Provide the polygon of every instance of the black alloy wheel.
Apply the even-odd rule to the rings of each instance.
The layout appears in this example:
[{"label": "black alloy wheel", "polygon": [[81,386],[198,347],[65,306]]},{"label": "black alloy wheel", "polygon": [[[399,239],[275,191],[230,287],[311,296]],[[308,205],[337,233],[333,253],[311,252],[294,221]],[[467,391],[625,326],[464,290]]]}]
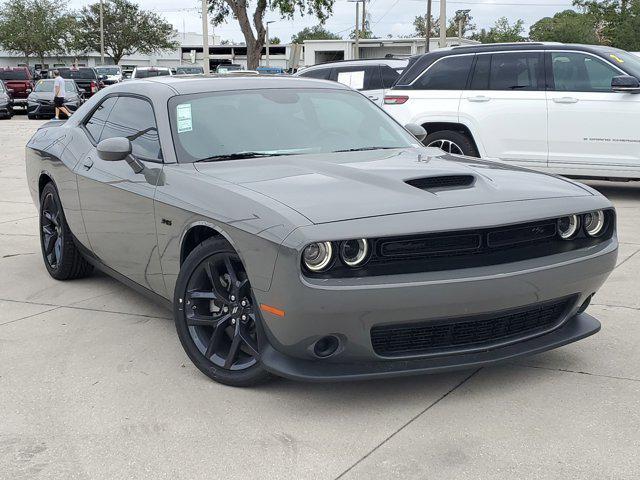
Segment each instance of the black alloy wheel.
[{"label": "black alloy wheel", "polygon": [[75,243],[73,236],[66,221],[59,195],[53,183],[47,183],[42,190],[40,201],[39,230],[43,259],[48,272],[52,277],[58,280],[66,280],[79,278],[89,275],[94,267],[83,257]]},{"label": "black alloy wheel", "polygon": [[44,195],[42,200],[41,225],[41,232],[43,247],[43,253],[45,260],[51,269],[57,269],[61,262],[62,258],[62,247],[64,240],[64,232],[62,227],[61,208],[58,200],[53,192],[49,191]]},{"label": "black alloy wheel", "polygon": [[240,258],[225,240],[217,238],[205,241],[192,252],[184,263],[178,281],[176,292],[183,291],[182,295],[176,299],[175,319],[178,333],[185,350],[197,367],[211,378],[222,383],[238,386],[252,385],[268,378],[268,374],[261,368],[259,349],[259,315],[254,302],[250,284]]}]

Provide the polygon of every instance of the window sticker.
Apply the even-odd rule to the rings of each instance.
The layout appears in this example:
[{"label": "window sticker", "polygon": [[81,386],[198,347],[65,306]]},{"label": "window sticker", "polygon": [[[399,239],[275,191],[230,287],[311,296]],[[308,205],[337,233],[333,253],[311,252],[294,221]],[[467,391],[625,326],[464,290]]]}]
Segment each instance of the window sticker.
[{"label": "window sticker", "polygon": [[182,133],[189,132],[193,130],[192,123],[192,117],[191,104],[189,103],[177,105],[176,111],[177,123],[177,129],[178,133]]},{"label": "window sticker", "polygon": [[352,72],[339,72],[338,75],[337,81],[354,89],[358,90],[362,90],[364,86],[364,71],[354,71]]},{"label": "window sticker", "polygon": [[610,54],[610,57],[617,61],[619,63],[624,63],[624,60],[619,57],[618,56],[614,54]]}]

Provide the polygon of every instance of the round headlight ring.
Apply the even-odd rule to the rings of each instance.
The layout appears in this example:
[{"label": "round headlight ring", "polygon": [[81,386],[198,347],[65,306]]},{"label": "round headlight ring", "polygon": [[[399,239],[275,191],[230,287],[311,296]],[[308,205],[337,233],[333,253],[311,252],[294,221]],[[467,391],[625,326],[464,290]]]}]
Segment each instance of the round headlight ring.
[{"label": "round headlight ring", "polygon": [[578,232],[579,228],[579,217],[576,215],[570,215],[572,216],[563,217],[558,219],[557,226],[558,232],[561,238],[565,240],[569,240]]},{"label": "round headlight ring", "polygon": [[604,232],[605,223],[605,214],[601,209],[596,211],[587,213],[583,216],[584,228],[586,233],[591,237],[596,237],[600,235]]},{"label": "round headlight ring", "polygon": [[340,248],[340,258],[344,264],[350,267],[358,267],[363,265],[368,258],[369,252],[369,243],[367,239],[356,239],[354,240],[348,240],[341,243]]},{"label": "round headlight ring", "polygon": [[302,259],[304,264],[307,269],[313,272],[320,272],[326,269],[331,263],[333,256],[333,248],[331,242],[317,242],[309,245],[303,250]]}]

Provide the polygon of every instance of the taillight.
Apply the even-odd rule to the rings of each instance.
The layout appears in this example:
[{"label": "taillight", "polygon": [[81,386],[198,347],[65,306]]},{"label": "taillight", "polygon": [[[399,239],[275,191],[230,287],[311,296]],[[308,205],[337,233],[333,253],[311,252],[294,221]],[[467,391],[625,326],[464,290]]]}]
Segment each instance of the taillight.
[{"label": "taillight", "polygon": [[90,84],[90,88],[92,93],[95,93],[97,90],[97,86],[96,82],[92,80]]},{"label": "taillight", "polygon": [[403,104],[407,102],[409,98],[408,96],[393,96],[389,95],[384,97],[384,104],[393,105],[399,105]]}]

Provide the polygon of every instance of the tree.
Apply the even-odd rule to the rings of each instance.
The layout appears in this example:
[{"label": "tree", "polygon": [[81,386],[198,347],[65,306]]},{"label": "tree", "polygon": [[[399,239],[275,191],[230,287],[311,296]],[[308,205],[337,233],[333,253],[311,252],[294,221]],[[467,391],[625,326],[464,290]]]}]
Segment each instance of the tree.
[{"label": "tree", "polygon": [[[103,3],[103,14],[105,54],[111,58],[114,64],[118,64],[123,56],[138,53],[149,55],[163,50],[176,49],[180,44],[174,40],[176,33],[172,25],[154,12],[142,10],[138,5],[127,0],[111,0]],[[100,51],[100,4],[96,3],[83,7],[77,14],[77,24],[72,47],[80,51]]]},{"label": "tree", "polygon": [[[413,25],[415,29],[415,36],[419,37],[430,38],[439,37],[440,32],[439,19],[435,19],[432,15],[431,20],[431,30],[430,35],[427,36],[427,14],[414,17]],[[467,11],[462,18],[463,20],[463,38],[473,31],[477,27],[472,22],[473,17],[470,16]],[[458,37],[458,16],[450,18],[447,26],[446,35],[448,37]]]},{"label": "tree", "polygon": [[68,12],[64,3],[57,3],[52,0],[7,0],[2,6],[0,12],[0,44],[5,50],[19,54],[25,57],[25,62],[29,63],[29,57],[34,56],[44,63],[44,58],[51,55],[62,54],[66,49],[66,35],[73,23],[73,19]]},{"label": "tree", "polygon": [[273,37],[269,39],[270,46],[271,45],[280,45],[281,43],[281,41],[279,37]]},{"label": "tree", "polygon": [[290,43],[303,44],[305,40],[337,40],[341,39],[341,37],[327,30],[320,25],[317,25],[313,27],[307,27],[302,30],[296,34],[292,36]]},{"label": "tree", "polygon": [[609,45],[626,50],[636,51],[640,49],[640,0],[606,0],[602,1],[576,0],[573,5],[581,8],[582,12],[592,17],[598,43]]},{"label": "tree", "polygon": [[566,10],[556,14],[552,17],[546,17],[539,20],[531,26],[529,36],[531,40],[538,41],[550,41],[568,43],[599,44],[596,34],[595,18],[591,15],[586,13],[580,13],[573,10]]},{"label": "tree", "polygon": [[519,19],[512,26],[506,17],[500,17],[495,23],[493,27],[488,30],[483,29],[479,32],[473,34],[470,38],[484,43],[520,42],[527,40],[521,35],[524,31],[524,22]]},{"label": "tree", "polygon": [[252,0],[255,4],[255,8],[250,12],[250,0],[209,0],[209,10],[213,15],[212,21],[215,26],[222,23],[230,16],[236,19],[244,36],[247,49],[247,69],[255,69],[259,65],[262,49],[265,43],[266,30],[264,23],[265,14],[267,10],[278,12],[283,19],[293,19],[295,13],[314,15],[323,24],[332,12],[333,5],[336,0]]}]

